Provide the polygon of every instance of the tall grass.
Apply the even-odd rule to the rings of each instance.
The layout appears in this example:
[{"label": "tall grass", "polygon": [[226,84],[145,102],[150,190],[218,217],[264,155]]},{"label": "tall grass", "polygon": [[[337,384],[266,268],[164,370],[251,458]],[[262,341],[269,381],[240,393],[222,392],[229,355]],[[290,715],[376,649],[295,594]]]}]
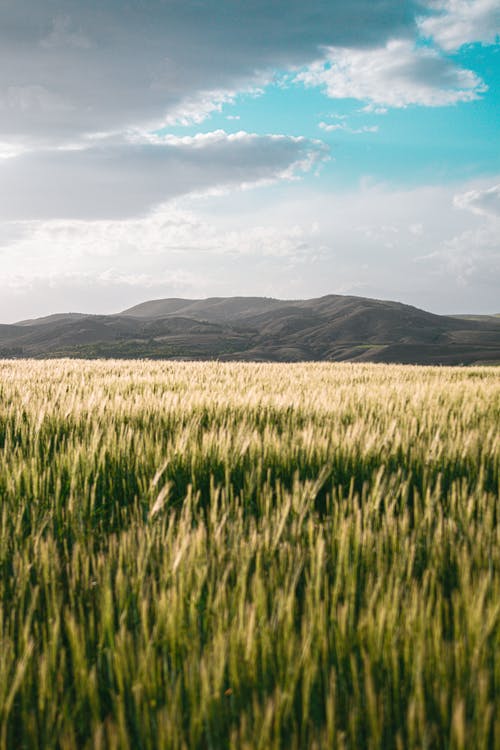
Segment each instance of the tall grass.
[{"label": "tall grass", "polygon": [[494,368],[458,369],[332,364],[281,365],[124,362],[4,362],[0,371],[0,748],[144,748],[201,749],[442,748],[486,750],[500,745],[500,571],[499,476],[500,372]]}]

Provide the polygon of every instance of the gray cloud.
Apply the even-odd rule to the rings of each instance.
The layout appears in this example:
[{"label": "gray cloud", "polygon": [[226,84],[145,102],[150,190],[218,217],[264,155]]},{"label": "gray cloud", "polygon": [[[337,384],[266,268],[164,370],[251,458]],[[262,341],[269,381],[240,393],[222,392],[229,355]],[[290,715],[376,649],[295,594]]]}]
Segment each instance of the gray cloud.
[{"label": "gray cloud", "polygon": [[103,142],[84,149],[32,151],[0,163],[0,219],[9,220],[63,218],[120,218],[145,212],[154,205],[186,193],[197,192],[230,186],[239,187],[290,176],[298,171],[307,169],[327,155],[326,147],[320,142],[285,136],[259,136],[242,132],[230,135],[221,130],[192,137],[178,138],[170,137],[154,142]]},{"label": "gray cloud", "polygon": [[325,45],[361,47],[379,45],[389,38],[414,36],[416,3],[411,0],[314,0],[280,0],[270,3],[266,0],[116,0],[18,0],[14,3],[3,0],[0,5],[0,140],[61,139],[88,132],[107,131],[160,122],[183,101],[209,91],[215,98],[222,92],[249,86],[262,79],[270,69],[306,64],[321,56],[320,49]]}]

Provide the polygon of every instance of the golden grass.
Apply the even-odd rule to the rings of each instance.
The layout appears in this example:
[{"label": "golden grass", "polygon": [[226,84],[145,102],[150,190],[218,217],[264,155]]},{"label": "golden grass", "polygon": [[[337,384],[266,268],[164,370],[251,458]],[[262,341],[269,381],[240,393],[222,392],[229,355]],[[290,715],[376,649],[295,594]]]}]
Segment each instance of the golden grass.
[{"label": "golden grass", "polygon": [[499,368],[424,368],[374,365],[99,362],[95,361],[0,362],[0,748],[166,748],[185,749],[442,748],[487,750],[500,743],[500,534],[499,529],[500,383]]}]

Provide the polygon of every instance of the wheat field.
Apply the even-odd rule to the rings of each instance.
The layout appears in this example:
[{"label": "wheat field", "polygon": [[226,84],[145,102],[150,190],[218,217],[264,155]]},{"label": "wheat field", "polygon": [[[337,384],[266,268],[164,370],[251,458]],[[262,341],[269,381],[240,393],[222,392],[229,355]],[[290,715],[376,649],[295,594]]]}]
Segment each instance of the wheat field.
[{"label": "wheat field", "polygon": [[499,522],[500,368],[438,368],[337,364],[243,364],[57,360],[0,361],[0,748],[235,750],[306,750],[330,748],[485,750],[500,747],[500,526]]}]

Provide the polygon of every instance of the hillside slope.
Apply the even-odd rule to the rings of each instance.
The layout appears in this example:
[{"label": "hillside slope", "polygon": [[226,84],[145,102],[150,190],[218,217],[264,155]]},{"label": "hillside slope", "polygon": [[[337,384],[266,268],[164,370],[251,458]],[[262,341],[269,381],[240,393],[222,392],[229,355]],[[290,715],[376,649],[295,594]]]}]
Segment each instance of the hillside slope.
[{"label": "hillside slope", "polygon": [[494,316],[462,317],[439,316],[402,303],[349,296],[329,295],[318,299],[302,300],[284,300],[254,297],[211,298],[204,300],[167,299],[150,301],[113,315],[58,314],[35,320],[0,326],[0,357],[134,357],[240,360],[300,361],[309,360],[399,362],[421,364],[451,364],[500,363],[500,319]]}]

